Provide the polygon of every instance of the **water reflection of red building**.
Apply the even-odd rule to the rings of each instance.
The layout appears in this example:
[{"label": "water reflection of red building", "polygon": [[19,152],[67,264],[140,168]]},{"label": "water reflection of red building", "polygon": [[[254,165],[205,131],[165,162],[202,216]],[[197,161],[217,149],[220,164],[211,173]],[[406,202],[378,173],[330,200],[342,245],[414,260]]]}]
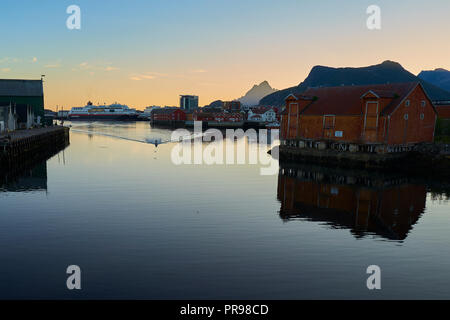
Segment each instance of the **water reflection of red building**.
[{"label": "water reflection of red building", "polygon": [[424,210],[426,202],[426,186],[410,184],[401,180],[372,180],[361,182],[356,178],[344,177],[329,179],[323,174],[283,169],[280,173],[278,183],[278,198],[281,203],[280,215],[283,220],[303,219],[313,221],[324,222],[334,227],[351,229],[353,234],[358,237],[368,234],[376,234],[388,239],[399,240],[404,240],[414,225],[418,221]]}]

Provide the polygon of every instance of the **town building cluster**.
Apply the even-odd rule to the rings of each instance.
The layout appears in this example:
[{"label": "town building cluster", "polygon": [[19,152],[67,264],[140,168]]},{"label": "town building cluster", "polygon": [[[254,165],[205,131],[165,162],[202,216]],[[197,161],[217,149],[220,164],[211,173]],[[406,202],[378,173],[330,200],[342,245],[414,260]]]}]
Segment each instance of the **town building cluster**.
[{"label": "town building cluster", "polygon": [[198,107],[198,96],[180,96],[180,107],[167,107],[162,108],[157,106],[149,107],[143,113],[148,114],[151,122],[155,124],[177,126],[193,126],[195,121],[201,121],[211,127],[241,127],[245,124],[264,127],[268,125],[279,127],[279,123],[281,114],[281,108],[269,106],[258,106],[250,108],[246,108],[238,101],[227,101],[223,102],[221,107]]}]

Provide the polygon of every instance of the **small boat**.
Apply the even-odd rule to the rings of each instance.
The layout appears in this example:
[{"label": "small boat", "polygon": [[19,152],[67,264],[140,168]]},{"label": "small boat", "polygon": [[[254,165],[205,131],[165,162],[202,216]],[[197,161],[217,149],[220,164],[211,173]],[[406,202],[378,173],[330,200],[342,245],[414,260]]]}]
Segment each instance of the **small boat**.
[{"label": "small boat", "polygon": [[280,129],[280,124],[277,122],[274,122],[266,124],[266,128],[269,129]]}]

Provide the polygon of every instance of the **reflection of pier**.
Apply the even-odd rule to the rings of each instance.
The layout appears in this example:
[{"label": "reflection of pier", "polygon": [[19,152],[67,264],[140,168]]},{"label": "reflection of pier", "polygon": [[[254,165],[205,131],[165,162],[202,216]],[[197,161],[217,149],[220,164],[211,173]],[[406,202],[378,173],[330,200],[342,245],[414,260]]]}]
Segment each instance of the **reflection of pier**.
[{"label": "reflection of pier", "polygon": [[47,191],[47,160],[63,151],[68,145],[52,145],[30,157],[14,163],[7,168],[0,167],[0,192],[14,192],[37,191]]},{"label": "reflection of pier", "polygon": [[334,228],[349,228],[357,238],[369,234],[376,234],[384,238],[395,240],[404,240],[412,228],[417,222],[424,211],[426,200],[426,186],[411,184],[404,178],[393,178],[361,176],[346,176],[341,173],[329,173],[298,168],[284,168],[280,170],[278,185],[278,198],[281,202],[280,216],[284,220],[303,220],[323,222]]},{"label": "reflection of pier", "polygon": [[13,192],[38,191],[47,191],[47,162],[43,161],[37,165],[33,168],[24,171],[18,176],[8,177],[10,176],[0,176],[0,191]]}]

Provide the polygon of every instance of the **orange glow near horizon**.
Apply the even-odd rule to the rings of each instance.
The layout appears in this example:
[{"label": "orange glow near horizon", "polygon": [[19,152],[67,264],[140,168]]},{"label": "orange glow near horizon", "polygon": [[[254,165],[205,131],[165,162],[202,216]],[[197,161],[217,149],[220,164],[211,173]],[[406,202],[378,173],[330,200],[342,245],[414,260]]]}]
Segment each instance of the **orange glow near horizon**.
[{"label": "orange glow near horizon", "polygon": [[[307,77],[312,67],[319,65],[334,67],[359,67],[378,64],[386,60],[396,61],[416,76],[420,71],[438,68],[450,69],[450,43],[447,39],[450,25],[447,15],[450,9],[450,3],[434,0],[424,3],[417,0],[408,1],[408,5],[398,2],[378,0],[382,14],[382,30],[372,31],[366,28],[366,11],[369,1],[350,0],[344,4],[327,0],[311,3],[290,0],[274,1],[261,0],[212,2],[199,0],[175,5],[164,1],[139,2],[134,6],[124,7],[114,2],[105,5],[89,1],[78,0],[84,19],[80,31],[69,31],[64,26],[65,11],[51,3],[38,4],[31,0],[26,7],[13,4],[3,5],[13,15],[0,22],[6,31],[14,16],[24,12],[46,18],[31,26],[32,19],[5,35],[4,43],[9,44],[0,55],[0,78],[14,78],[37,79],[44,73],[45,108],[53,110],[85,105],[89,100],[96,104],[122,103],[139,110],[151,105],[178,106],[180,94],[199,95],[199,105],[204,106],[215,100],[233,100],[242,96],[254,85],[266,80],[273,88],[280,89],[296,86]],[[293,19],[279,18],[287,15]]]}]

